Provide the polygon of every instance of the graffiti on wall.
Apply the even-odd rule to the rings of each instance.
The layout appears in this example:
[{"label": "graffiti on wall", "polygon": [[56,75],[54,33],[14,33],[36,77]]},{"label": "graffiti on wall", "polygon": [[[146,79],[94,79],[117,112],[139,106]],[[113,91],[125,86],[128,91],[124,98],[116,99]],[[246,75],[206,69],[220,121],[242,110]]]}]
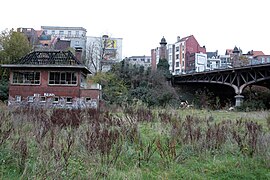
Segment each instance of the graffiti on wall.
[{"label": "graffiti on wall", "polygon": [[62,108],[73,109],[86,108],[90,108],[97,109],[99,105],[98,100],[99,99],[92,99],[88,97],[79,97],[81,98],[76,97],[74,98],[70,97],[66,97],[56,96],[55,94],[51,93],[44,93],[41,97],[40,94],[34,94],[33,96],[23,97],[19,96],[11,97],[9,98],[8,105],[12,107],[16,107],[31,106],[35,107],[54,108]]}]

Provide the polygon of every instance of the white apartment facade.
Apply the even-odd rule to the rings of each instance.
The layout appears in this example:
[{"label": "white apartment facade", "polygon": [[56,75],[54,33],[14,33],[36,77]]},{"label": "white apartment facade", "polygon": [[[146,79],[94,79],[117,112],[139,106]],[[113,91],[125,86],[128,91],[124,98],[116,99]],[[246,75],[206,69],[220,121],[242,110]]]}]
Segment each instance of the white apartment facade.
[{"label": "white apartment facade", "polygon": [[167,58],[169,66],[169,70],[171,73],[174,72],[175,57],[174,52],[175,54],[175,45],[173,44],[168,44],[167,47]]},{"label": "white apartment facade", "polygon": [[132,56],[127,58],[129,64],[134,65],[140,67],[138,66],[143,66],[145,70],[146,69],[151,67],[151,56]]},{"label": "white apartment facade", "polygon": [[172,74],[180,74],[184,72],[185,72],[185,54],[186,50],[185,45],[185,41],[179,41],[175,43],[174,56],[175,61],[174,66],[174,73]]},{"label": "white apartment facade", "polygon": [[207,54],[201,53],[195,53],[195,71],[198,72],[202,72],[208,70],[207,65],[208,65],[207,62],[208,64]]},{"label": "white apartment facade", "polygon": [[41,26],[41,29],[46,33],[44,34],[50,35],[52,36],[52,40],[59,38],[62,40],[70,40],[71,44],[70,43],[71,48],[75,48],[74,49],[78,47],[82,48],[83,53],[85,56],[86,48],[86,39],[87,41],[86,35],[87,31],[85,28],[81,27],[70,27],[52,26]]}]

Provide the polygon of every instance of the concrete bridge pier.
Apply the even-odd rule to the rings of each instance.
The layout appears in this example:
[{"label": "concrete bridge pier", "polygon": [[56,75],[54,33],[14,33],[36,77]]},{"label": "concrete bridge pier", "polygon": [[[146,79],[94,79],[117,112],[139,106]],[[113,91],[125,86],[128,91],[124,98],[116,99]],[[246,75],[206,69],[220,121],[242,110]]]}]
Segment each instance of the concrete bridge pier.
[{"label": "concrete bridge pier", "polygon": [[235,97],[236,102],[235,100],[235,106],[238,107],[242,105],[244,98],[244,96],[239,94],[238,93]]}]

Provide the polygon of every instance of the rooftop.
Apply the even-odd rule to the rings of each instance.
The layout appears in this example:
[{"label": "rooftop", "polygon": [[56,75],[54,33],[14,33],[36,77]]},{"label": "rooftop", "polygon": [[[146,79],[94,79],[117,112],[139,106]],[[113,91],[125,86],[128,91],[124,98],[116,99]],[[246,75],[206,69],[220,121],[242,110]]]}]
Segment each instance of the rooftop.
[{"label": "rooftop", "polygon": [[48,51],[35,51],[31,52],[25,56],[20,59],[16,62],[12,64],[3,64],[2,67],[11,68],[20,68],[22,67],[27,68],[25,67],[32,68],[61,68],[59,67],[66,68],[72,68],[83,69],[86,73],[90,73],[91,74],[90,70],[84,65],[69,51],[50,51],[46,50]]},{"label": "rooftop", "polygon": [[22,64],[45,65],[49,64],[64,65],[81,65],[82,63],[76,59],[76,57],[69,51],[33,51],[20,59],[15,63],[18,64]]},{"label": "rooftop", "polygon": [[55,26],[41,26],[41,29],[46,30],[46,29],[53,30],[78,30],[87,31],[85,28],[81,27],[69,27]]}]

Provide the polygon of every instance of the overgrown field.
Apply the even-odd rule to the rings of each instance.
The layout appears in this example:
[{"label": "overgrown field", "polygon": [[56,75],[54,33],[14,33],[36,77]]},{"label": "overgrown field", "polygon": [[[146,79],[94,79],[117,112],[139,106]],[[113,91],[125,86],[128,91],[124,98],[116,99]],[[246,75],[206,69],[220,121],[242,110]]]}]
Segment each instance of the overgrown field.
[{"label": "overgrown field", "polygon": [[192,110],[154,109],[148,109],[144,107],[131,107],[123,109],[113,109],[100,112],[93,110],[69,110],[57,109],[53,110],[31,109],[23,109],[9,110],[3,104],[0,108],[0,179],[126,179],[270,179],[270,114],[266,112],[252,112],[246,113],[238,112]]}]

